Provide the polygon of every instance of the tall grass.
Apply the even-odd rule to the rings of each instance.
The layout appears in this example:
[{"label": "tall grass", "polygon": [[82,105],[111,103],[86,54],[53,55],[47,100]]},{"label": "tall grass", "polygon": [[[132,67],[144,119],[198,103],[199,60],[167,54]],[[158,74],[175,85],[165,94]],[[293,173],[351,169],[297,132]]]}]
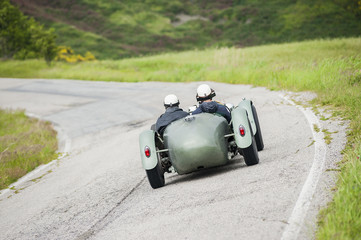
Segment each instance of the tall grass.
[{"label": "tall grass", "polygon": [[50,123],[41,121],[25,116],[24,111],[11,112],[7,110],[0,109],[0,189],[4,189],[21,177],[33,170],[40,165],[49,162],[57,157],[57,144],[56,133],[52,128]]},{"label": "tall grass", "polygon": [[340,164],[342,170],[340,174],[334,199],[320,217],[320,227],[317,237],[321,239],[361,239],[360,223],[361,219],[361,163],[360,159],[361,149],[361,47],[361,38],[348,38],[350,39],[319,40],[296,43],[245,48],[229,48],[211,49],[204,51],[191,51],[175,54],[169,53],[155,56],[114,61],[102,61],[73,64],[57,63],[48,68],[45,63],[36,60],[22,62],[18,61],[0,62],[0,77],[54,78],[77,79],[105,81],[121,81],[125,82],[154,81],[186,82],[191,81],[215,81],[236,84],[249,84],[266,87],[273,90],[285,89],[295,91],[312,91],[317,93],[318,97],[314,100],[314,104],[330,106],[337,110],[338,115],[350,120],[350,130],[348,134],[348,143],[344,153],[344,158]]},{"label": "tall grass", "polygon": [[355,140],[353,146],[348,146],[348,149],[344,155],[344,162],[342,165],[342,170],[339,176],[337,190],[332,201],[327,209],[322,209],[319,221],[320,227],[316,237],[319,239],[338,239],[346,240],[361,239],[361,165],[360,161],[361,151],[361,140],[360,135]]}]

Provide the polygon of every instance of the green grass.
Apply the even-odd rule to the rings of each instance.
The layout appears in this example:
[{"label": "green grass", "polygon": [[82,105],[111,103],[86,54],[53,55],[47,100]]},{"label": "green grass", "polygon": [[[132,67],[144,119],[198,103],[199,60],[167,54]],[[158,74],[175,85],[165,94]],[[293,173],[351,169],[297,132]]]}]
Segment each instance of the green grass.
[{"label": "green grass", "polygon": [[361,154],[361,137],[357,137],[353,140],[353,144],[348,146],[345,152],[337,187],[333,200],[329,205],[327,209],[322,209],[319,225],[321,226],[317,234],[317,239],[338,239],[346,240],[361,239],[361,162],[360,158]]},{"label": "green grass", "polygon": [[331,107],[334,111],[333,115],[350,120],[350,130],[348,134],[348,144],[344,151],[344,158],[340,164],[342,170],[337,185],[334,199],[327,209],[323,210],[319,221],[320,229],[317,234],[317,239],[361,239],[360,233],[361,209],[361,162],[359,158],[361,150],[361,38],[349,38],[347,39],[319,40],[277,45],[269,45],[245,48],[218,48],[201,51],[197,50],[179,53],[170,53],[154,56],[113,61],[105,61],[87,62],[74,64],[56,63],[49,67],[44,62],[36,60],[26,61],[8,61],[0,62],[0,77],[7,77],[82,79],[86,80],[131,82],[150,81],[184,82],[197,81],[213,81],[236,84],[249,84],[266,87],[272,90],[311,91],[317,93],[318,97],[312,101],[313,105]]},{"label": "green grass", "polygon": [[[118,1],[94,0],[53,1],[49,0],[37,1],[29,1],[11,0],[15,3],[20,3],[20,9],[44,24],[48,27],[53,27],[58,36],[57,44],[69,46],[78,53],[83,54],[87,51],[91,51],[98,59],[117,59],[172,51],[202,49],[217,46],[236,46],[241,47],[272,43],[288,42],[319,38],[351,37],[360,36],[361,32],[361,12],[360,3],[355,0],[308,0],[302,1],[280,0],[221,0],[132,0]],[[172,25],[180,18],[179,14],[185,14],[191,16],[201,16],[203,20],[192,20],[180,26]]]},{"label": "green grass", "polygon": [[49,122],[40,121],[33,118],[29,118],[25,116],[24,111],[18,111],[12,112],[0,109],[0,189],[4,189],[27,173],[33,170],[38,166],[49,162],[57,157],[57,144],[56,133],[52,128]]}]

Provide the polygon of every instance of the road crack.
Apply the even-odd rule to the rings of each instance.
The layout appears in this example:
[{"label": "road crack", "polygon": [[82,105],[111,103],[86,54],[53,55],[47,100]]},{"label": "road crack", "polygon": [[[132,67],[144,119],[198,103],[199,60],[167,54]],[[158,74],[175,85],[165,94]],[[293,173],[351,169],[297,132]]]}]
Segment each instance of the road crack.
[{"label": "road crack", "polygon": [[115,209],[119,207],[135,190],[143,183],[146,178],[147,177],[143,177],[124,197],[111,209],[105,214],[105,216],[98,220],[90,229],[86,231],[75,239],[78,240],[84,240],[88,239],[94,235],[105,227],[111,222],[112,222],[111,216]]}]

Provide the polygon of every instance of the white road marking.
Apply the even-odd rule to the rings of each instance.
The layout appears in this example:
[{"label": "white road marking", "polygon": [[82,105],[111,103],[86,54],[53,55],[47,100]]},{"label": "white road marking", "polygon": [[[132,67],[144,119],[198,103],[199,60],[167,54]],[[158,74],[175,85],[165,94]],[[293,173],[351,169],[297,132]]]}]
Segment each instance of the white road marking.
[{"label": "white road marking", "polygon": [[316,132],[313,127],[316,126],[321,129],[320,123],[316,115],[312,112],[310,108],[305,108],[301,106],[297,105],[291,100],[287,96],[280,94],[279,96],[284,99],[289,103],[297,107],[305,116],[310,126],[313,136],[315,149],[315,153],[313,163],[307,178],[304,184],[300,194],[291,215],[288,220],[288,224],[285,229],[282,236],[281,240],[290,240],[297,239],[299,233],[302,226],[309,207],[316,189],[318,182],[323,171],[326,155],[326,145],[324,139],[324,135],[322,131]]}]

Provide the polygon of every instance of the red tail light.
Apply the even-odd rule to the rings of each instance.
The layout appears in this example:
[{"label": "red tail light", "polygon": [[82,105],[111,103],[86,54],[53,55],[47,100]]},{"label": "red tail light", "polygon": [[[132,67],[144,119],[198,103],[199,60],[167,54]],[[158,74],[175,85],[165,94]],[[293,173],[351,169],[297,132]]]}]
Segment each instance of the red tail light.
[{"label": "red tail light", "polygon": [[246,131],[243,125],[240,125],[239,128],[239,132],[242,137],[244,136]]},{"label": "red tail light", "polygon": [[145,156],[149,158],[151,154],[151,151],[149,147],[147,145],[144,150]]}]

